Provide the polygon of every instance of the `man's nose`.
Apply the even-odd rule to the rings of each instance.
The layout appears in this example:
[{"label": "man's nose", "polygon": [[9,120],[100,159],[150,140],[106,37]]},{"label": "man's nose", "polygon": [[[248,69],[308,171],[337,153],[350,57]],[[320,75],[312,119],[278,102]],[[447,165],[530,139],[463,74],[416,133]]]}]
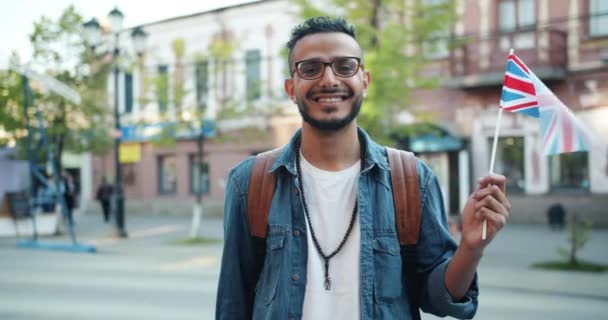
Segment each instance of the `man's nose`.
[{"label": "man's nose", "polygon": [[335,74],[330,64],[324,66],[324,70],[322,75],[319,81],[319,85],[322,87],[329,87],[338,86],[339,82],[338,78]]}]

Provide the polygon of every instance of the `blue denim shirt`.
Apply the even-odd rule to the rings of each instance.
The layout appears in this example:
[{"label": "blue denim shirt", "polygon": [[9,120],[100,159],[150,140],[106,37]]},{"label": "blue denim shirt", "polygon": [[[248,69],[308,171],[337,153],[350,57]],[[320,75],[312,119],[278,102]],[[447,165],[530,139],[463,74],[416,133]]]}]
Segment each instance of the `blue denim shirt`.
[{"label": "blue denim shirt", "polygon": [[[249,183],[254,157],[249,158],[231,170],[227,184],[224,214],[224,228],[225,238],[216,308],[216,319],[301,319],[307,278],[307,232],[297,179],[295,160],[295,142],[302,133],[298,132],[283,150],[271,168],[277,175],[276,186],[268,219],[268,232],[266,240],[251,237],[246,212]],[[457,247],[448,230],[441,192],[437,179],[423,162],[417,161],[420,188],[422,213],[420,236],[417,248],[417,270],[422,289],[417,293],[407,292],[402,273],[400,247],[396,229],[389,168],[385,148],[373,142],[363,130],[359,129],[359,133],[366,141],[364,170],[360,174],[358,197],[361,240],[360,257],[360,304],[361,320],[376,319],[410,319],[408,294],[419,294],[420,307],[423,311],[440,316],[450,316],[458,318],[472,318],[477,310],[478,296],[477,276],[463,299],[457,302],[453,301],[445,286],[444,275],[447,266]],[[265,252],[256,252],[256,241],[266,241]],[[261,266],[261,272],[256,266]]]}]

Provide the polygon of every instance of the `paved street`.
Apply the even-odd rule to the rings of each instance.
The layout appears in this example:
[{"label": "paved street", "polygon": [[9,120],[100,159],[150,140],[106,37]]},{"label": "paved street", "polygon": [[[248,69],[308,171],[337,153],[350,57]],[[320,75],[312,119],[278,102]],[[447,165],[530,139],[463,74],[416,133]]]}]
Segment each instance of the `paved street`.
[{"label": "paved street", "polygon": [[[172,242],[188,235],[189,217],[143,216],[129,216],[127,224],[130,237],[124,241],[112,238],[113,226],[102,224],[100,216],[81,216],[77,223],[79,239],[82,243],[95,244],[100,252],[96,254],[73,253],[38,250],[16,249],[14,238],[0,238],[0,320],[109,319],[212,319],[221,249],[221,243],[197,245],[179,245]],[[525,226],[509,225],[487,253],[480,269],[481,291],[480,307],[476,319],[552,319],[608,319],[608,275],[540,271],[528,269],[529,263],[557,258],[556,248],[560,244],[565,245],[567,237],[565,233],[551,232],[542,226]],[[590,242],[582,253],[583,258],[597,262],[608,263],[608,250],[604,247],[608,240],[608,230],[592,231]],[[205,224],[203,232],[209,238],[221,238],[221,221],[213,220]],[[65,241],[64,236],[43,241]],[[439,318],[424,314],[426,320]]]}]

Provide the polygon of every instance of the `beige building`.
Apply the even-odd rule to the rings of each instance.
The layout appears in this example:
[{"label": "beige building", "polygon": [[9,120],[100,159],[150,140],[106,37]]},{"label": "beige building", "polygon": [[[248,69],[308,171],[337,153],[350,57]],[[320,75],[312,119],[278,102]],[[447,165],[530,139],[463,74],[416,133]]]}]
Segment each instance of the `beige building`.
[{"label": "beige building", "polygon": [[[139,63],[120,75],[118,92],[122,117],[121,170],[127,212],[160,213],[190,213],[199,187],[203,195],[203,202],[216,213],[223,202],[224,188],[229,169],[247,157],[285,143],[300,125],[300,119],[296,108],[283,92],[286,63],[281,51],[295,22],[289,11],[288,2],[281,0],[265,0],[149,23],[142,26],[148,35],[147,48]],[[114,169],[113,156],[111,152],[105,156],[92,159],[93,187],[98,186],[102,176],[113,177]],[[177,120],[187,121],[192,129],[179,128],[173,145],[163,145],[155,141],[164,124],[173,123]],[[197,154],[198,150],[197,131],[202,119],[211,124],[203,143],[203,172],[198,173]],[[236,118],[221,115],[226,109],[247,112]],[[176,99],[176,83],[182,83],[182,99]],[[126,30],[121,36],[121,42],[128,43],[131,30]],[[183,47],[181,57],[175,50],[177,42]],[[113,97],[115,92],[109,91],[109,98]],[[113,88],[112,78],[108,88]]]},{"label": "beige building", "polygon": [[[608,134],[608,59],[608,2],[601,0],[455,0],[459,19],[447,33],[451,39],[463,40],[464,45],[449,49],[447,37],[444,49],[432,55],[429,72],[442,77],[443,86],[430,92],[420,91],[414,95],[413,110],[432,114],[439,127],[464,142],[451,149],[435,149],[425,140],[414,141],[407,148],[415,151],[433,167],[444,190],[448,212],[458,214],[474,185],[475,178],[487,173],[507,55],[510,47],[534,72],[604,142],[596,144],[589,152],[548,157],[542,155],[539,127],[535,119],[504,112],[495,171],[509,177],[509,195],[514,207],[511,221],[545,223],[548,205],[561,202],[569,214],[577,213],[594,221],[596,225],[608,225],[608,216],[601,209],[608,206],[608,152],[605,138]],[[123,164],[127,209],[143,208],[147,211],[189,211],[195,185],[204,180],[205,202],[222,203],[224,182],[229,168],[249,155],[282,144],[300,124],[296,109],[283,94],[282,82],[286,72],[281,50],[296,19],[287,0],[266,0],[152,23],[143,26],[150,36],[144,64],[147,73],[164,76],[170,89],[176,80],[183,79],[187,93],[179,110],[169,101],[164,103],[142,89],[145,82],[139,70],[121,78],[121,101],[128,125],[142,119],[158,123],[160,113],[176,115],[185,110],[195,113],[198,107],[205,106],[211,119],[231,99],[236,105],[252,107],[258,117],[218,124],[219,128],[243,130],[243,121],[263,130],[243,141],[205,140],[204,157],[208,169],[200,179],[193,165],[196,153],[196,138],[181,138],[170,148],[158,147],[148,141],[130,141],[132,160]],[[210,59],[209,48],[214,39],[232,39],[236,45],[228,61]],[[102,174],[112,176],[112,162],[110,155],[93,160],[93,184],[97,184]],[[182,39],[185,45],[184,59],[179,63],[171,50],[174,39]],[[269,108],[280,109],[285,116],[269,118]],[[443,0],[424,0],[435,3]]]}]

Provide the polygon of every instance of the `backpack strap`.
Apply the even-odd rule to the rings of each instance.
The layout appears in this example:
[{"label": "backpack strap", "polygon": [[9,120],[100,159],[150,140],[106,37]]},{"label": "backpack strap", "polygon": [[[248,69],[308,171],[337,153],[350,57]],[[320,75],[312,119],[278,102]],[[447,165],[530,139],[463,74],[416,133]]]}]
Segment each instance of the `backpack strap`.
[{"label": "backpack strap", "polygon": [[391,176],[396,222],[399,240],[401,245],[413,245],[417,244],[419,236],[421,216],[420,209],[420,191],[416,166],[416,159],[413,153],[387,147],[388,160],[391,170]]},{"label": "backpack strap", "polygon": [[256,155],[251,173],[248,192],[248,200],[247,215],[250,228],[250,232],[252,236],[260,238],[266,238],[268,226],[267,222],[276,182],[276,175],[268,172],[279,155],[282,148],[278,148]]},{"label": "backpack strap", "polygon": [[401,246],[402,270],[408,291],[411,315],[412,319],[417,320],[421,319],[419,308],[419,300],[420,280],[416,273],[417,250],[417,246],[420,230],[421,219],[420,196],[420,191],[416,163],[416,159],[413,153],[386,147],[389,163],[391,170],[391,177],[395,214],[398,236]]}]

